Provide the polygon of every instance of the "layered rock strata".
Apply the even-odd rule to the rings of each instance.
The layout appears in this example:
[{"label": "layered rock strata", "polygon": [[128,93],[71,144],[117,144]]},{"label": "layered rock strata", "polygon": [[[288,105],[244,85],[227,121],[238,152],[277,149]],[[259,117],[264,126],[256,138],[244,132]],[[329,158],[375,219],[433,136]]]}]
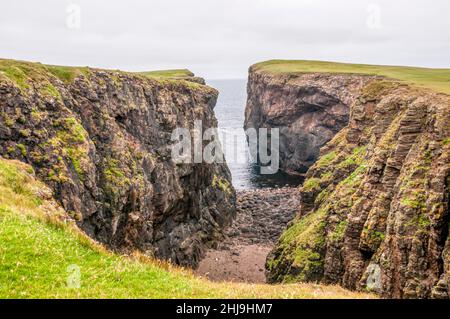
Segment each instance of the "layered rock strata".
[{"label": "layered rock strata", "polygon": [[[371,76],[324,74],[275,74],[256,72],[250,74],[249,91],[251,95],[247,110],[247,123],[259,123],[263,126],[278,126],[288,124],[284,140],[296,140],[283,145],[292,145],[282,158],[282,167],[287,170],[302,171],[314,160],[310,149],[322,146],[317,160],[307,172],[305,181],[299,192],[300,203],[297,216],[292,224],[281,236],[266,262],[267,275],[270,282],[285,282],[308,281],[338,284],[351,289],[376,291],[384,297],[403,298],[448,298],[450,290],[449,186],[450,182],[450,96],[429,90],[414,88],[398,82]],[[335,112],[330,112],[333,108],[343,110],[343,117],[337,117]],[[304,137],[307,131],[315,137]],[[323,120],[313,120],[319,116]]]},{"label": "layered rock strata", "polygon": [[83,68],[54,67],[35,63],[0,60],[0,155],[6,158],[17,159],[32,165],[38,177],[53,189],[56,197],[87,234],[114,249],[138,249],[156,257],[170,260],[178,264],[196,266],[205,246],[220,237],[221,229],[230,222],[235,212],[235,192],[231,184],[231,177],[226,164],[177,164],[171,159],[172,131],[178,127],[192,129],[195,121],[201,120],[204,129],[218,126],[213,111],[218,93],[194,77],[193,81],[166,79],[153,79],[139,74]]},{"label": "layered rock strata", "polygon": [[335,74],[308,73],[299,75],[283,74],[275,75],[250,67],[248,83],[248,98],[245,113],[245,121],[244,128],[279,128],[279,140],[280,168],[284,171],[291,174],[304,174],[308,169],[318,158],[320,149],[337,133],[349,123],[350,106],[355,100],[360,89],[375,77],[367,76],[348,76]]}]

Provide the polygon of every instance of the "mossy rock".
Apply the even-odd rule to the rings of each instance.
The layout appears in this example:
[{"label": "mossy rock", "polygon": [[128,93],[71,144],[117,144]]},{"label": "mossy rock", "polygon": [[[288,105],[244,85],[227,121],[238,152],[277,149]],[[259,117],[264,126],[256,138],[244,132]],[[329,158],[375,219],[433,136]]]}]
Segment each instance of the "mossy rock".
[{"label": "mossy rock", "polygon": [[323,258],[323,252],[325,245],[325,217],[327,213],[326,209],[320,209],[306,216],[296,219],[291,227],[290,227],[283,233],[278,242],[275,249],[275,253],[268,258],[266,265],[271,281],[293,282],[298,281],[316,281],[320,280],[323,274],[324,261]]},{"label": "mossy rock", "polygon": [[222,177],[220,177],[214,174],[212,182],[212,186],[218,188],[224,192],[228,194],[232,194],[232,187],[229,181]]}]

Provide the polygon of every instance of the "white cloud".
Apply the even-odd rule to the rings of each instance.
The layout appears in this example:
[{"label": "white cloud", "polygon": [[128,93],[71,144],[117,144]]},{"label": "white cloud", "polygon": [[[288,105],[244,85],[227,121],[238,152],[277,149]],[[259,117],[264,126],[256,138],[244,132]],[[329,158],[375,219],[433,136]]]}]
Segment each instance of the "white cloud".
[{"label": "white cloud", "polygon": [[[450,20],[447,15],[450,10],[450,2],[446,0],[436,0],[432,2],[424,0],[341,0],[157,0],[149,1],[65,0],[16,0],[3,3],[0,24],[0,57],[39,61],[45,63],[69,65],[87,65],[114,69],[139,70],[173,68],[189,68],[199,75],[210,78],[220,78],[245,77],[249,65],[262,60],[274,58],[316,59],[368,63],[415,65],[435,67],[450,67]],[[80,28],[67,28],[67,6],[72,3],[79,5],[81,12]],[[378,7],[380,16],[368,24],[369,15]]]}]

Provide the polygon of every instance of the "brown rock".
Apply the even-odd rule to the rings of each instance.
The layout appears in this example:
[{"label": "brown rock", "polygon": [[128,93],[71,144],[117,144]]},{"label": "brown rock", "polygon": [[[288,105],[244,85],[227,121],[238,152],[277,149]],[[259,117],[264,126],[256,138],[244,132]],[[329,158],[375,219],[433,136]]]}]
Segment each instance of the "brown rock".
[{"label": "brown rock", "polygon": [[[57,78],[61,71],[40,64],[3,60],[0,63],[9,63],[27,73],[26,86],[0,73],[0,156],[19,159],[32,165],[38,177],[49,185],[65,209],[81,216],[78,225],[89,235],[115,249],[139,249],[182,265],[196,265],[207,243],[215,240],[223,227],[230,223],[235,211],[235,194],[227,164],[188,164],[178,165],[171,160],[171,132],[177,127],[192,128],[195,120],[202,120],[205,129],[218,126],[213,110],[219,92],[209,87],[181,80],[161,81],[130,73],[89,69],[62,69],[69,74],[73,73],[73,78]],[[221,185],[212,182],[221,178]]]},{"label": "brown rock", "polygon": [[[301,190],[300,216],[281,237],[266,264],[269,281],[278,282],[286,280],[311,281],[340,284],[351,289],[368,289],[392,298],[449,298],[449,205],[450,155],[449,146],[450,96],[379,79],[363,80],[360,76],[346,75],[341,76],[308,74],[296,76],[288,82],[285,77],[266,74],[250,74],[250,91],[256,88],[263,99],[248,109],[249,121],[255,118],[256,108],[266,115],[277,113],[296,119],[304,108],[299,101],[311,101],[310,92],[329,92],[334,86],[342,89],[340,101],[349,106],[349,121],[330,142],[321,148],[319,160],[307,172],[307,178]],[[298,138],[300,144],[304,139],[305,128],[300,128],[290,139]],[[310,154],[311,147],[297,144],[299,153]],[[313,121],[305,127],[315,127],[321,123]],[[294,167],[289,159],[283,167]],[[274,93],[277,87],[281,88],[282,94]],[[264,123],[272,125],[269,116]],[[295,92],[295,82],[299,86]]]}]

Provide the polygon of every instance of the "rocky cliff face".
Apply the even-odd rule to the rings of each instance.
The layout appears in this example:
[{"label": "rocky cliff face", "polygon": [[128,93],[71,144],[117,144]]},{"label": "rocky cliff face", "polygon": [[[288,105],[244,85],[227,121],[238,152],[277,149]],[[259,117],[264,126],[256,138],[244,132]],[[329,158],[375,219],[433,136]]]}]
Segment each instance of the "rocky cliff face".
[{"label": "rocky cliff face", "polygon": [[17,159],[33,165],[39,178],[51,186],[57,198],[87,234],[113,248],[122,249],[139,249],[153,255],[184,265],[196,265],[205,246],[220,237],[220,229],[231,221],[235,208],[235,194],[226,164],[175,164],[171,158],[171,133],[177,127],[192,128],[195,120],[202,120],[204,129],[217,126],[213,111],[218,92],[201,84],[183,80],[157,80],[136,74],[80,68],[54,67],[16,61],[0,60],[0,156]]},{"label": "rocky cliff face", "polygon": [[292,174],[303,173],[316,161],[319,155],[320,148],[333,138],[335,134],[348,124],[350,107],[362,87],[375,77],[365,76],[349,76],[326,74],[280,75],[274,76],[251,67],[248,82],[248,99],[245,114],[245,128],[280,128],[280,169]]},{"label": "rocky cliff face", "polygon": [[246,127],[281,127],[281,167],[287,171],[302,172],[315,162],[306,175],[307,179],[299,191],[300,203],[298,215],[280,238],[275,248],[268,257],[266,265],[268,280],[274,282],[317,281],[342,285],[351,289],[375,291],[386,297],[405,298],[448,298],[450,294],[449,186],[450,182],[450,96],[415,88],[377,77],[353,75],[321,74],[273,74],[251,69],[248,87],[249,99],[246,111]]}]

